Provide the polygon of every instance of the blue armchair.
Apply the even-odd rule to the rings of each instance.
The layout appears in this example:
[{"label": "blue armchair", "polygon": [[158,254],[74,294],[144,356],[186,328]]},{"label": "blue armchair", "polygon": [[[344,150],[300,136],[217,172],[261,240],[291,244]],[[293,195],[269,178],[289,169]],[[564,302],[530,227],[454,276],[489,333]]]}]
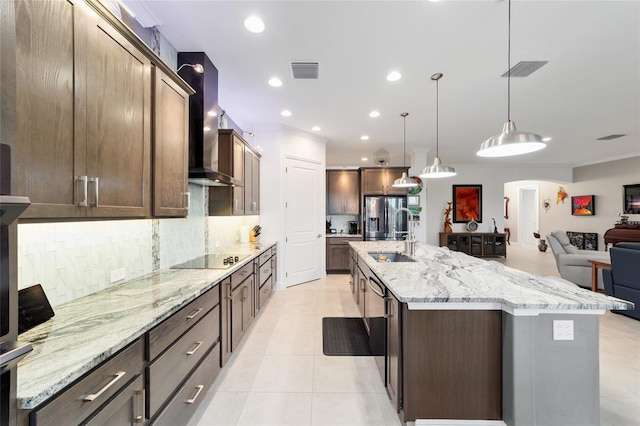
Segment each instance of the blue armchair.
[{"label": "blue armchair", "polygon": [[640,243],[624,242],[620,242],[610,249],[611,264],[612,266],[610,270],[603,270],[603,277],[605,290],[605,294],[634,303],[636,309],[624,311],[613,311],[621,314],[640,320]]}]

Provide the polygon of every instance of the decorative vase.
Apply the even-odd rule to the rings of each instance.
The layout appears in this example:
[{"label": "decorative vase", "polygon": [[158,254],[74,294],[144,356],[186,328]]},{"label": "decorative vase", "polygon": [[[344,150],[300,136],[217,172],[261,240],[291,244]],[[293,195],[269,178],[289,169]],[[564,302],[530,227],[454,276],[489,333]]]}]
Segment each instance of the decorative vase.
[{"label": "decorative vase", "polygon": [[539,241],[538,248],[541,252],[546,252],[548,246],[547,245],[545,240],[544,239],[540,239]]}]

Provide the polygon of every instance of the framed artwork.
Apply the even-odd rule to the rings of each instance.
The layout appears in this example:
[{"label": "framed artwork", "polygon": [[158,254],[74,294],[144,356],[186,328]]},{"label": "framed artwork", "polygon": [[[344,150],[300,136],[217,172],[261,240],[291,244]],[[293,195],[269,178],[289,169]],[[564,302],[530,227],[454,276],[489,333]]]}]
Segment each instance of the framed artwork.
[{"label": "framed artwork", "polygon": [[594,195],[587,195],[583,196],[571,196],[571,209],[572,215],[581,216],[595,215],[594,204]]},{"label": "framed artwork", "polygon": [[453,223],[464,223],[468,222],[472,219],[479,223],[482,223],[482,185],[453,185]]}]

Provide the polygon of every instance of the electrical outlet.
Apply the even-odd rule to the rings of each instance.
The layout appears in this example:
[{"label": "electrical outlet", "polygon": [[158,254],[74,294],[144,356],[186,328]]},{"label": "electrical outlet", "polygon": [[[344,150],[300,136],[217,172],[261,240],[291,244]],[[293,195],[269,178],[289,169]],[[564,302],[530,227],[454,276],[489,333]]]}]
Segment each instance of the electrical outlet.
[{"label": "electrical outlet", "polygon": [[553,340],[574,340],[574,320],[553,320]]},{"label": "electrical outlet", "polygon": [[125,268],[121,268],[110,271],[110,282],[113,283],[125,280],[126,276],[126,272]]}]

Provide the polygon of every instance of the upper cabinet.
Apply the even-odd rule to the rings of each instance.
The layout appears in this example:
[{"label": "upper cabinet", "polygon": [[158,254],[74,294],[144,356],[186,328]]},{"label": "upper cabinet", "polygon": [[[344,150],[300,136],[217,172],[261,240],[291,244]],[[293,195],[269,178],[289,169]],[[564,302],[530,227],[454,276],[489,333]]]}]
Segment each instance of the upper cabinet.
[{"label": "upper cabinet", "polygon": [[242,137],[232,129],[218,129],[218,171],[234,178],[242,182],[242,186],[212,186],[209,190],[209,215],[236,215],[259,214],[259,161],[260,157]]},{"label": "upper cabinet", "polygon": [[356,170],[327,170],[326,175],[327,191],[327,215],[359,215],[359,172]]},{"label": "upper cabinet", "polygon": [[[17,193],[30,197],[32,204],[22,217],[29,219],[64,218],[139,218],[151,216],[152,184],[151,168],[152,134],[152,59],[167,72],[172,73],[139,39],[97,2],[74,0],[22,0],[15,3],[16,21],[17,106],[16,111],[18,122],[16,147]],[[190,88],[182,82],[181,94],[169,93],[169,79],[158,73],[160,80],[156,82],[159,115],[155,159],[163,164],[154,168],[162,183],[153,187],[160,206],[153,210],[160,215],[185,215],[187,157],[186,121],[184,100]],[[163,207],[180,209],[167,211]],[[169,165],[168,158],[177,163]]]},{"label": "upper cabinet", "polygon": [[361,181],[362,195],[406,195],[406,188],[396,188],[392,187],[393,182],[397,179],[401,177],[403,172],[407,172],[409,168],[403,167],[377,167],[375,168],[361,168]]},{"label": "upper cabinet", "polygon": [[186,216],[190,200],[188,190],[188,126],[189,98],[187,93],[161,70],[155,68],[154,136],[153,147],[154,180],[153,185],[153,216]]}]

